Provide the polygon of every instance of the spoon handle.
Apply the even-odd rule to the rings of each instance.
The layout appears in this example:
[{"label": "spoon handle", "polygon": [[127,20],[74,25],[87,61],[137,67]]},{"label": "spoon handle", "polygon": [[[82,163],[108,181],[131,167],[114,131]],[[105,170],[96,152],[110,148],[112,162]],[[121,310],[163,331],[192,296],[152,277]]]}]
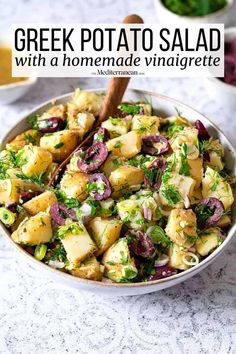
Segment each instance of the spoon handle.
[{"label": "spoon handle", "polygon": [[[110,81],[104,101],[100,111],[99,117],[97,121],[96,126],[100,125],[100,124],[110,116],[114,116],[117,111],[117,108],[121,102],[124,94],[129,82],[130,78],[131,77],[112,77]],[[142,24],[143,22],[142,18],[137,15],[130,15],[124,18],[123,23],[125,24]]]}]

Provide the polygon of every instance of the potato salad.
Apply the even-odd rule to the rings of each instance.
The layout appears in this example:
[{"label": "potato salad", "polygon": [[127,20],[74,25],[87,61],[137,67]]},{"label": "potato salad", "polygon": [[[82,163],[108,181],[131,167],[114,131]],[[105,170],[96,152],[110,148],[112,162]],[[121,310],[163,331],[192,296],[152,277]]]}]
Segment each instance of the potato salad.
[{"label": "potato salad", "polygon": [[[211,253],[223,242],[231,222],[231,207],[234,200],[231,184],[235,183],[224,163],[224,147],[219,140],[211,136],[200,120],[191,123],[178,112],[172,116],[163,118],[155,114],[150,103],[146,101],[121,103],[116,115],[105,120],[99,128],[94,128],[103,101],[104,95],[76,89],[70,102],[63,104],[54,104],[42,114],[28,118],[29,129],[11,140],[0,154],[0,220],[10,230],[12,239],[38,260],[49,266],[78,277],[92,280],[125,283],[145,282],[169,277],[195,266]],[[61,169],[53,185],[48,183],[65,158],[68,163]],[[90,142],[80,145],[92,130]]]}]

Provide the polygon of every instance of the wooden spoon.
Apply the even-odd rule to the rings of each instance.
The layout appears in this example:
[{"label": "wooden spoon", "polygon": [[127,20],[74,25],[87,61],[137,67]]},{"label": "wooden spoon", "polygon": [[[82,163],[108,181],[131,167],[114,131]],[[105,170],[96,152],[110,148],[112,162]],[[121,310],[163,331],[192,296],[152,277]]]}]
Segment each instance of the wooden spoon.
[{"label": "wooden spoon", "polygon": [[[89,145],[92,141],[94,135],[97,131],[102,122],[106,120],[109,116],[113,116],[117,113],[117,108],[122,101],[123,96],[128,85],[130,77],[112,77],[110,81],[108,89],[105,97],[97,120],[94,128],[88,135],[77,147],[58,167],[53,173],[51,178],[47,186],[54,186],[58,178],[69,162],[74,153],[84,146]],[[123,21],[124,24],[139,24],[143,23],[142,18],[137,15],[128,15]]]},{"label": "wooden spoon", "polygon": [[[99,117],[96,123],[96,126],[98,126],[105,120],[110,116],[112,117],[116,114],[117,110],[117,108],[122,101],[123,96],[130,80],[130,77],[112,77],[110,81],[109,86],[100,111]],[[142,18],[137,15],[130,15],[124,18],[123,23],[126,24],[139,24],[143,23],[143,22]]]}]

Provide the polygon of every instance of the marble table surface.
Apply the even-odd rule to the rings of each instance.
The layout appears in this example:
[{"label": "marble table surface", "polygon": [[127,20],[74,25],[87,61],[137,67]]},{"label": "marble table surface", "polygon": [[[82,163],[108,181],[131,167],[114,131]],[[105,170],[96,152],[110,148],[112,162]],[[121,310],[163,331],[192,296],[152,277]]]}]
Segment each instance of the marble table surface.
[{"label": "marble table surface", "polygon": [[[0,234],[0,354],[66,353],[105,354],[111,353],[116,354],[161,354],[236,353],[236,283],[235,240],[231,245],[214,263],[200,274],[177,286],[152,294],[135,297],[105,297],[68,288],[54,282],[49,278],[25,265]],[[56,1],[45,0],[40,2],[36,0],[0,0],[0,32],[7,29],[11,23],[28,22],[116,22],[129,13],[135,12],[143,15],[146,22],[156,22],[152,0],[118,0]],[[158,79],[138,78],[131,81],[131,87],[152,90],[182,100],[205,114],[220,126],[236,146],[236,125],[235,112],[225,107],[223,103],[213,101],[206,92],[203,81],[196,79]],[[72,90],[76,87],[87,88],[107,86],[107,81],[100,79],[49,79],[40,79],[31,92],[17,102],[7,106],[0,106],[0,138],[19,119],[32,108],[49,98]]]}]

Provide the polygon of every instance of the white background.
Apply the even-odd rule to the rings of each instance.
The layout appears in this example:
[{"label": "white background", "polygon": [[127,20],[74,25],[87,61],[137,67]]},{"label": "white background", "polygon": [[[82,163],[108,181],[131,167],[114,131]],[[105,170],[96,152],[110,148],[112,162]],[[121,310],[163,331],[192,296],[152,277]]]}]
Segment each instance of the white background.
[{"label": "white background", "polygon": [[[235,241],[225,253],[219,257],[213,265],[188,281],[173,288],[145,296],[122,298],[103,297],[66,288],[45,278],[42,274],[33,272],[16,258],[16,254],[0,234],[0,354],[55,354],[62,353],[109,354],[173,354],[232,354],[236,353],[236,280]],[[154,23],[156,19],[152,0],[66,0],[62,1],[48,0],[0,0],[0,33],[12,23],[27,22],[49,22],[62,23],[79,22],[110,23],[120,21],[126,14],[135,12],[143,16],[145,21]],[[131,80],[131,87],[147,89],[162,93],[181,100],[206,114],[218,124],[236,145],[236,122],[235,111],[228,109],[223,102],[214,102],[207,93],[202,80],[194,79],[139,79]],[[53,96],[67,92],[78,86],[83,87],[97,87],[107,85],[107,81],[100,79],[40,79],[30,93],[19,101],[9,106],[0,106],[0,116],[1,136],[23,115],[36,105]]]}]

